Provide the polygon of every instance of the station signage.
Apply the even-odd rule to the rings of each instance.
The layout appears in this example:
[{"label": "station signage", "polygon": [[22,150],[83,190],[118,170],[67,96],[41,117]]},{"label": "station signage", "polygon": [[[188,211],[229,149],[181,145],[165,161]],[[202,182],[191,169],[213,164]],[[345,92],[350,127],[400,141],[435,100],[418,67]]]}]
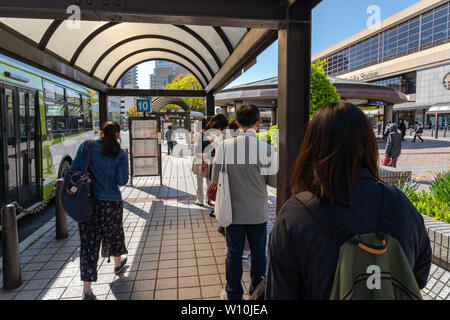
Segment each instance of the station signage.
[{"label": "station signage", "polygon": [[148,98],[144,99],[137,99],[137,112],[152,112],[152,103],[151,98]]}]

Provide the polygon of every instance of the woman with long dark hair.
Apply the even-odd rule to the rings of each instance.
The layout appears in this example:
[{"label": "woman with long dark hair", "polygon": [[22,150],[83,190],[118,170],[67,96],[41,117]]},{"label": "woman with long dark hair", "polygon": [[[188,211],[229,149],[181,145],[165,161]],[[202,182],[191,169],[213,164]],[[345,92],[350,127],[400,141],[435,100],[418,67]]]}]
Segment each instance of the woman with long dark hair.
[{"label": "woman with long dark hair", "polygon": [[[95,141],[88,169],[93,181],[92,188],[95,210],[91,220],[79,224],[81,246],[80,251],[80,273],[84,288],[83,300],[97,300],[91,289],[91,282],[97,281],[97,265],[99,257],[100,243],[102,246],[101,256],[109,259],[113,256],[115,265],[114,272],[117,276],[123,271],[127,259],[120,256],[128,254],[125,244],[125,239],[123,227],[123,205],[121,193],[118,187],[125,185],[129,179],[127,154],[122,150],[118,141],[120,134],[120,127],[118,123],[110,121],[101,126],[100,138]],[[80,146],[71,167],[72,170],[82,170],[88,150],[89,141],[85,141]]]},{"label": "woman with long dark hair", "polygon": [[[343,235],[342,240],[347,241],[341,230],[348,230],[351,235],[385,232],[397,240],[406,256],[419,288],[423,288],[426,284],[431,262],[431,247],[422,217],[404,194],[394,187],[383,184],[378,174],[378,145],[369,120],[361,110],[352,104],[343,102],[334,102],[320,108],[309,124],[291,178],[291,189],[293,196],[281,208],[271,234],[268,249],[269,266],[268,270],[266,294],[266,299],[330,299],[339,256],[340,243],[336,240],[339,235]],[[331,226],[336,226],[335,232],[328,232]],[[385,204],[385,199],[396,199]]]}]

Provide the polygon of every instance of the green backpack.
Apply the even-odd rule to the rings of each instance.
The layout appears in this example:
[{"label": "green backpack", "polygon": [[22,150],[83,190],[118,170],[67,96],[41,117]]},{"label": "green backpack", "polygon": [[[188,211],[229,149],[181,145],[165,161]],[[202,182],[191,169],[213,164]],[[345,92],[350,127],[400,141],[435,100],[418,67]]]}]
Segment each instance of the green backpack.
[{"label": "green backpack", "polygon": [[342,223],[338,221],[333,222],[320,212],[308,208],[308,203],[311,199],[311,194],[305,193],[297,194],[296,198],[300,201],[319,224],[337,244],[340,249],[339,256],[330,298],[332,300],[422,300],[418,285],[411,267],[405,254],[398,241],[387,233],[392,228],[392,224],[384,219],[385,203],[389,203],[394,207],[395,203],[402,200],[399,196],[387,191],[385,186],[381,184],[383,191],[383,208],[377,232],[359,235],[355,235]]}]

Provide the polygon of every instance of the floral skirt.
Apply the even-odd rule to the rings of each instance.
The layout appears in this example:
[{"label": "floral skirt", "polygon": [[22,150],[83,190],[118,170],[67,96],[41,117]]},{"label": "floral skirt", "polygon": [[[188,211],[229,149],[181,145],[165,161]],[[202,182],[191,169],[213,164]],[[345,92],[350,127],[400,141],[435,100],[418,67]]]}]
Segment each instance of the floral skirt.
[{"label": "floral skirt", "polygon": [[80,254],[80,273],[82,281],[94,282],[97,281],[97,265],[99,256],[100,246],[101,244],[101,256],[110,259],[110,256],[117,257],[128,253],[125,244],[125,239],[123,227],[123,201],[113,201],[95,200],[95,211],[92,219],[88,221],[79,224],[80,239],[81,243]]}]

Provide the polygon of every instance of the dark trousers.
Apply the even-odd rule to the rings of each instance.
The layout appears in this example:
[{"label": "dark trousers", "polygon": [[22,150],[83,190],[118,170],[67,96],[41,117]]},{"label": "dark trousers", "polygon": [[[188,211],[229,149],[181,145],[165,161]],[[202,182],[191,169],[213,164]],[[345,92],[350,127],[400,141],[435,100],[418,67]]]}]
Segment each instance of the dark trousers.
[{"label": "dark trousers", "polygon": [[226,228],[226,238],[228,250],[226,260],[226,277],[227,283],[225,288],[229,300],[242,300],[243,290],[241,282],[243,273],[242,260],[242,254],[244,247],[246,235],[249,243],[251,254],[251,272],[250,270],[251,284],[249,290],[250,296],[262,280],[266,272],[266,250],[267,228],[267,223],[253,225],[237,225],[233,224]]},{"label": "dark trousers", "polygon": [[169,141],[167,142],[168,148],[168,154],[169,156],[172,151],[173,153],[174,144],[173,146],[173,141]]},{"label": "dark trousers", "polygon": [[417,137],[423,142],[424,141],[421,137],[420,135],[415,135],[413,139],[413,142],[415,142]]},{"label": "dark trousers", "polygon": [[404,138],[406,134],[406,131],[402,131],[401,136],[402,134],[402,141],[404,141]]},{"label": "dark trousers", "polygon": [[80,242],[80,271],[81,281],[92,282],[97,281],[97,267],[99,256],[100,244],[102,248],[102,257],[117,257],[128,253],[125,244],[125,240],[123,226],[123,201],[109,201],[95,200],[95,210],[93,218],[90,220],[79,224]]}]

